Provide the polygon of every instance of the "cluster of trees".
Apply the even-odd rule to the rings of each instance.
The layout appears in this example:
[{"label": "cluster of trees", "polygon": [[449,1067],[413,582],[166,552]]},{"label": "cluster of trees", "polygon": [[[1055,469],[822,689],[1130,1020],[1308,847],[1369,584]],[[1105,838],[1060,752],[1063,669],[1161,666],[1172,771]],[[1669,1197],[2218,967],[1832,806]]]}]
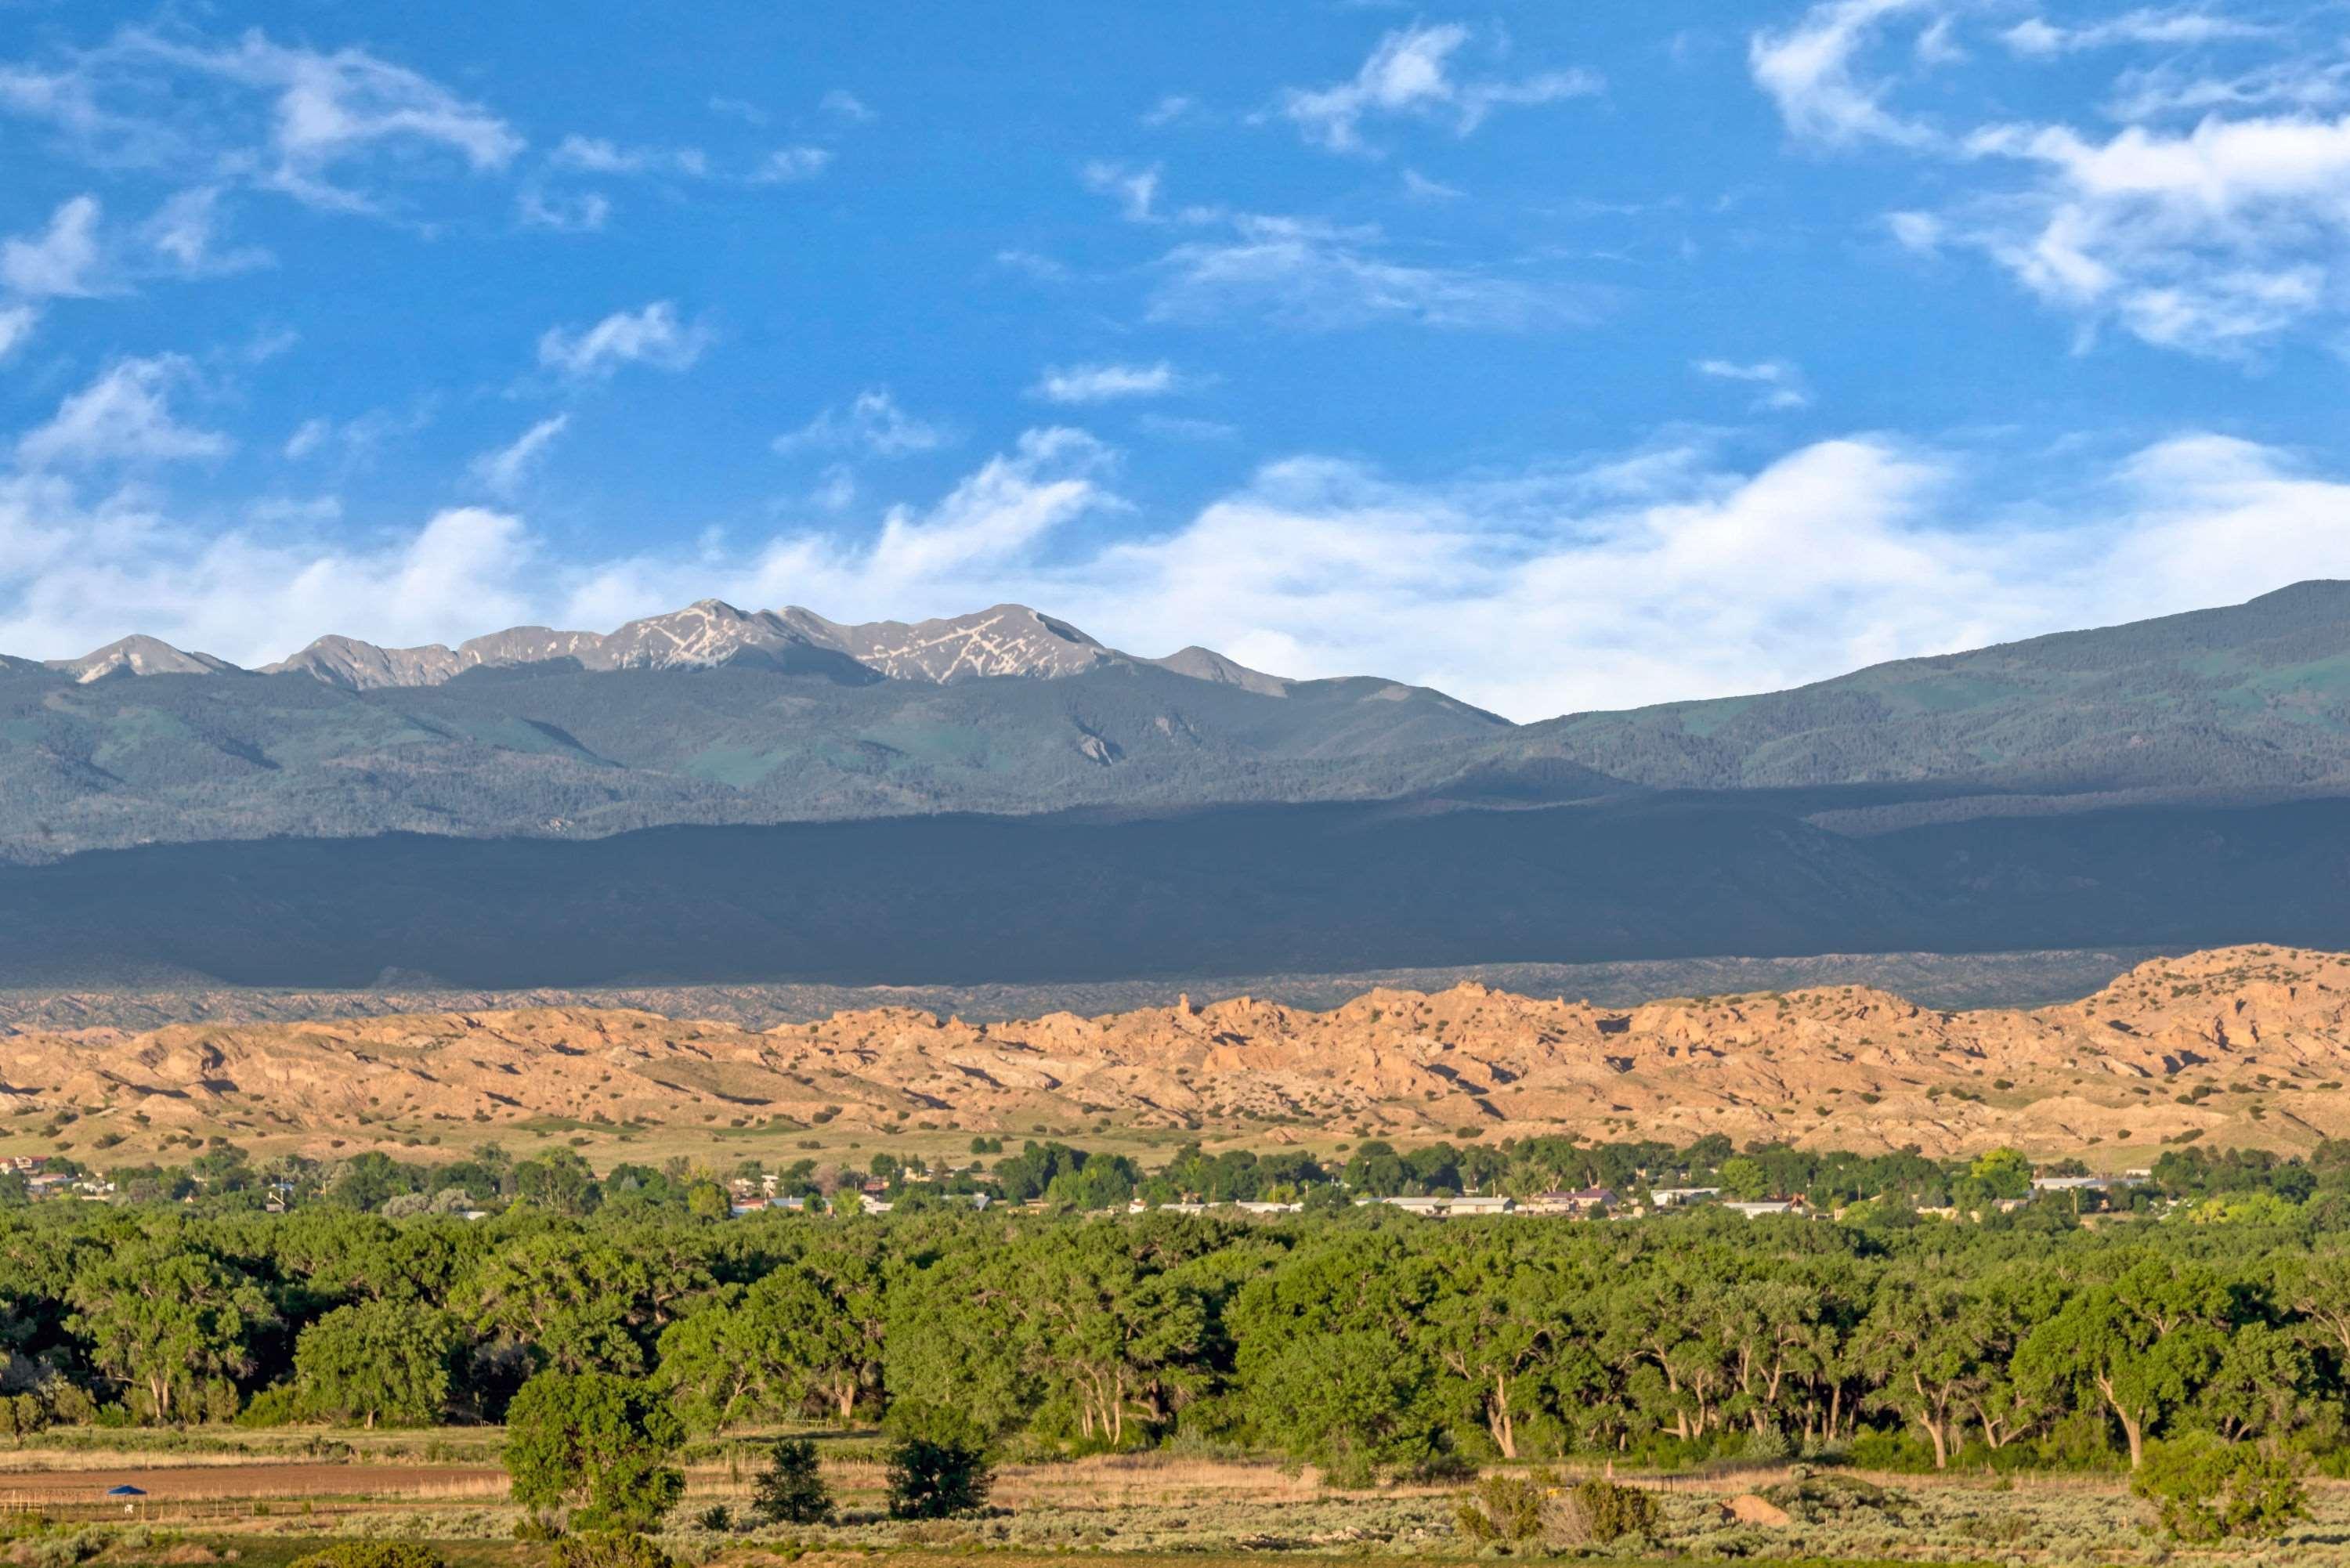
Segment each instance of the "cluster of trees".
[{"label": "cluster of trees", "polygon": [[2272,1190],[2290,1166],[2186,1156],[2180,1168],[2210,1183],[2260,1179],[2268,1203],[2196,1224],[2197,1210],[2085,1229],[2061,1197],[1954,1225],[1873,1201],[1830,1220],[1748,1220],[1713,1210],[1616,1226],[1516,1219],[1431,1222],[1374,1205],[1264,1222],[1166,1211],[1111,1219],[937,1206],[870,1218],[775,1212],[730,1222],[608,1200],[583,1216],[526,1199],[478,1222],[428,1213],[398,1220],[323,1207],[277,1216],[54,1203],[0,1214],[0,1392],[16,1428],[47,1420],[420,1423],[509,1419],[550,1374],[702,1434],[806,1418],[860,1422],[950,1411],[976,1444],[1068,1449],[1138,1447],[1187,1433],[1357,1469],[1596,1452],[1658,1460],[1847,1447],[1884,1463],[2137,1464],[2156,1439],[2190,1437],[2350,1457],[2350,1227],[2332,1224],[2324,1179],[2296,1206]]},{"label": "cluster of trees", "polygon": [[[1718,1133],[1680,1147],[1652,1141],[1591,1143],[1551,1136],[1484,1142],[1471,1136],[1401,1150],[1381,1138],[1340,1145],[1331,1161],[1300,1152],[1207,1151],[1196,1142],[1179,1147],[1159,1170],[1146,1171],[1129,1158],[1033,1138],[1008,1155],[1002,1137],[975,1137],[968,1162],[880,1150],[859,1171],[806,1157],[773,1168],[754,1158],[717,1169],[675,1157],[658,1168],[622,1162],[599,1175],[572,1149],[557,1147],[519,1161],[493,1142],[452,1161],[407,1161],[373,1150],[333,1164],[288,1154],[258,1164],[228,1139],[212,1138],[185,1164],[112,1167],[102,1173],[130,1202],[172,1201],[209,1213],[318,1206],[398,1217],[496,1210],[516,1202],[564,1216],[721,1218],[729,1211],[732,1183],[853,1211],[868,1175],[882,1183],[883,1199],[917,1209],[931,1199],[985,1193],[997,1199],[1086,1212],[1194,1200],[1344,1203],[1356,1198],[1501,1192],[1522,1197],[1559,1189],[1606,1188],[1630,1200],[1660,1188],[1716,1188],[1733,1199],[1801,1197],[1815,1209],[1837,1210],[1860,1201],[1903,1210],[1977,1210],[2029,1194],[2035,1168],[2021,1154],[2004,1148],[1970,1160],[1934,1161],[1913,1149],[1873,1156],[1755,1143],[1742,1149]],[[2350,1229],[2350,1144],[2324,1144],[2308,1159],[2261,1151],[2166,1147],[2142,1183],[2074,1200],[2076,1208],[2148,1208],[2189,1201],[2202,1217],[2284,1220],[2314,1203],[2328,1227]],[[28,1200],[22,1175],[0,1174],[0,1208]],[[2086,1167],[2070,1159],[2042,1168],[2041,1175],[2086,1175]],[[79,1174],[71,1159],[52,1168]]]}]

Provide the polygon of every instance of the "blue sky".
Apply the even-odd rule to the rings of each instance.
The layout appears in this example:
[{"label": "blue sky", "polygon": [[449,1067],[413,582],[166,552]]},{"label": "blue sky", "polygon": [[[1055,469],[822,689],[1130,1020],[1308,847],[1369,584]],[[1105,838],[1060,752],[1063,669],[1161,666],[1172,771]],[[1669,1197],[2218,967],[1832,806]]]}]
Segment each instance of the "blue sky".
[{"label": "blue sky", "polygon": [[412,644],[536,620],[599,628],[707,595],[850,618],[942,615],[1016,597],[1142,654],[1198,641],[1287,675],[1373,672],[1433,683],[1518,717],[1789,684],[1877,659],[2236,599],[2311,575],[2350,575],[2350,464],[2342,455],[2350,213],[2350,9],[2337,4],[2064,5],[2039,0],[1852,0],[1764,5],[1029,4],[1016,13],[920,5],[632,6],[442,9],[361,3],[140,7],[11,2],[0,16],[0,649],[65,656],[135,629],[255,663],[331,631]]}]

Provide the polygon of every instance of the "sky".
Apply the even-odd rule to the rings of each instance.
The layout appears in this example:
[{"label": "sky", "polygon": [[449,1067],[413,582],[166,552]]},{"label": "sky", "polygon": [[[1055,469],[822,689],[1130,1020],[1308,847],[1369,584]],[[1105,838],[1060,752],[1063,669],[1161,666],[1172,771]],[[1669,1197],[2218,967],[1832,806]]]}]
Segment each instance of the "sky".
[{"label": "sky", "polygon": [[0,0],[0,652],[66,658],[134,631],[253,665],[331,632],[406,646],[531,623],[599,630],[705,597],[865,621],[1027,603],[1142,656],[1200,643],[1283,676],[1373,674],[1433,685],[1515,719],[1790,686],[1880,660],[2230,602],[2350,566],[2350,5],[2239,0],[2155,6],[2032,0],[1529,0],[1419,7],[1325,0],[1031,1],[1018,7],[752,3],[426,7],[354,0],[139,6]]}]

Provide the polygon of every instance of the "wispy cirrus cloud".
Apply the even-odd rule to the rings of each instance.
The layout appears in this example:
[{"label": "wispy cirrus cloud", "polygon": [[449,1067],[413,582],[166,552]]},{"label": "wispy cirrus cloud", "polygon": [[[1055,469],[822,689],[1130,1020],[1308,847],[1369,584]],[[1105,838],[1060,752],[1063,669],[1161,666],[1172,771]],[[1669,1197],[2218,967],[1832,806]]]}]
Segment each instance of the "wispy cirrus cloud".
[{"label": "wispy cirrus cloud", "polygon": [[1745,384],[1757,389],[1753,408],[1759,411],[1786,411],[1808,407],[1812,400],[1800,368],[1783,360],[1744,362],[1710,358],[1695,362],[1692,369],[1704,377]]},{"label": "wispy cirrus cloud", "polygon": [[1381,231],[1366,225],[1338,226],[1307,219],[1243,214],[1232,219],[1230,235],[1180,244],[1161,256],[1149,313],[1155,319],[1193,322],[1252,317],[1301,330],[1338,330],[1395,321],[1443,329],[1532,330],[1581,325],[1596,317],[1606,296],[1601,289],[1574,282],[1399,259],[1387,250]]},{"label": "wispy cirrus cloud", "polygon": [[1886,58],[1905,26],[1922,34],[1965,10],[1956,0],[1818,0],[1792,26],[1752,37],[1749,63],[1755,83],[1773,99],[1792,136],[1825,147],[1889,146],[1928,160],[1945,195],[1937,204],[1887,213],[1893,235],[1914,251],[1961,249],[1985,255],[2040,303],[2077,321],[2084,345],[2109,325],[2158,348],[2251,361],[2288,333],[2350,316],[2350,115],[2325,115],[2350,95],[2350,66],[2309,54],[2288,29],[2206,7],[2140,8],[2071,25],[2030,16],[1999,34],[2011,54],[2031,61],[2124,46],[2180,52],[2217,46],[2272,45],[2281,58],[2218,74],[2170,61],[2122,72],[2105,108],[2119,129],[1995,117],[1959,129],[1960,110],[1945,107],[1938,126],[1898,107],[1901,73]]},{"label": "wispy cirrus cloud", "polygon": [[709,156],[698,147],[623,146],[608,139],[573,134],[565,136],[549,155],[549,161],[558,168],[583,172],[613,175],[666,173],[701,179],[710,172]]},{"label": "wispy cirrus cloud", "polygon": [[1895,113],[1884,106],[1890,84],[1860,71],[1859,57],[1892,18],[1932,14],[1934,0],[1827,0],[1811,6],[1794,24],[1784,28],[1757,32],[1750,41],[1749,62],[1753,80],[1773,99],[1790,132],[1800,139],[1835,147],[1873,140],[1920,148],[1937,141],[1936,133],[1923,122]]},{"label": "wispy cirrus cloud", "polygon": [[761,161],[749,177],[753,183],[766,184],[794,183],[812,179],[822,173],[834,161],[835,154],[827,149],[804,143],[774,149]]},{"label": "wispy cirrus cloud", "polygon": [[99,232],[102,208],[97,196],[85,194],[71,198],[56,208],[45,228],[36,234],[12,237],[0,244],[0,286],[19,296],[33,298],[88,296],[102,291],[99,276],[101,257]]},{"label": "wispy cirrus cloud", "polygon": [[1049,368],[1029,389],[1028,396],[1056,404],[1076,405],[1162,396],[1179,390],[1184,382],[1169,362],[1162,360],[1149,364],[1103,363]]},{"label": "wispy cirrus cloud", "polygon": [[493,495],[510,499],[543,463],[549,450],[569,427],[571,415],[560,412],[535,423],[510,443],[478,454],[468,466],[469,475]]},{"label": "wispy cirrus cloud", "polygon": [[537,356],[540,366],[574,379],[591,379],[608,377],[625,367],[638,365],[677,373],[691,367],[708,346],[711,337],[706,327],[682,320],[673,301],[655,301],[637,310],[616,312],[584,328],[551,327],[539,337]]},{"label": "wispy cirrus cloud", "polygon": [[25,433],[16,444],[17,461],[30,468],[151,463],[221,457],[234,446],[226,435],[189,425],[179,419],[171,405],[173,393],[194,381],[195,364],[182,355],[169,354],[118,360],[84,389],[67,397],[50,420]]},{"label": "wispy cirrus cloud", "polygon": [[824,409],[806,425],[774,439],[773,450],[786,454],[807,452],[852,452],[884,459],[905,457],[943,447],[954,439],[946,427],[914,417],[902,409],[886,388],[862,390],[845,406]]},{"label": "wispy cirrus cloud", "polygon": [[30,338],[37,327],[40,317],[39,308],[27,303],[0,306],[0,361],[5,361]]},{"label": "wispy cirrus cloud", "polygon": [[1515,78],[1467,75],[1458,70],[1458,58],[1476,36],[1466,25],[1416,25],[1385,34],[1351,79],[1323,88],[1290,89],[1281,99],[1281,111],[1309,141],[1336,152],[1367,151],[1362,134],[1363,122],[1376,117],[1405,117],[1443,122],[1461,137],[1470,135],[1498,108],[1543,104],[1596,94],[1605,88],[1598,74],[1584,69],[1554,69]]},{"label": "wispy cirrus cloud", "polygon": [[105,165],[186,170],[198,179],[234,178],[331,211],[381,213],[390,210],[380,182],[428,173],[436,154],[473,173],[503,170],[523,151],[525,140],[502,117],[417,71],[356,47],[328,51],[279,43],[259,27],[223,43],[188,28],[131,26],[99,46],[0,64],[0,111],[48,124],[66,151]]},{"label": "wispy cirrus cloud", "polygon": [[2276,29],[2198,6],[2171,8],[2144,7],[2081,26],[2064,26],[2035,16],[2004,29],[1999,36],[2012,54],[2047,59],[2066,54],[2125,45],[2189,46],[2272,36]]}]

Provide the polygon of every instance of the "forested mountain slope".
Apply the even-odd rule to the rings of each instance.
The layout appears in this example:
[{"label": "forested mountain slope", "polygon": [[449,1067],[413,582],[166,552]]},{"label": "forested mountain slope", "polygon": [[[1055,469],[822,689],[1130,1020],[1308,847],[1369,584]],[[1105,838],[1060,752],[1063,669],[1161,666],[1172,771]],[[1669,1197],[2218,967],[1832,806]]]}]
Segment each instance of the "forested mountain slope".
[{"label": "forested mountain slope", "polygon": [[1723,788],[1932,780],[2029,792],[2334,789],[2350,780],[2350,583],[2309,581],[2241,604],[2095,630],[2072,631],[1959,654],[1892,662],[1792,691],[1612,712],[1580,713],[1519,730],[1510,743],[1535,753],[1559,755],[1630,781],[1664,787]]},{"label": "forested mountain slope", "polygon": [[986,984],[1706,956],[2205,946],[2257,940],[2350,950],[2350,802],[2317,801],[2250,809],[2145,808],[2052,817],[1985,818],[1850,837],[1735,794],[1535,807],[1394,804],[1266,805],[1163,815],[1091,812],[1013,817],[946,815],[860,822],[654,829],[583,841],[425,836],[152,846],[0,868],[0,986],[83,990],[212,981],[304,990],[371,985],[381,977],[482,988],[817,980],[846,984]]},{"label": "forested mountain slope", "polygon": [[[1433,691],[1371,679],[1286,682],[1278,695],[1123,660],[1051,680],[1008,677],[943,684],[751,663],[697,669],[588,670],[560,661],[514,669],[478,668],[438,684],[356,689],[298,673],[120,676],[87,682],[23,664],[0,668],[0,859],[27,859],[150,841],[359,836],[394,831],[478,836],[588,836],[655,826],[840,819],[954,810],[1025,813],[1091,805],[1170,808],[1222,802],[1378,798],[1409,792],[1456,769],[1460,752],[1507,729],[1503,721]],[[1574,794],[1621,788],[1572,767]]]}]

